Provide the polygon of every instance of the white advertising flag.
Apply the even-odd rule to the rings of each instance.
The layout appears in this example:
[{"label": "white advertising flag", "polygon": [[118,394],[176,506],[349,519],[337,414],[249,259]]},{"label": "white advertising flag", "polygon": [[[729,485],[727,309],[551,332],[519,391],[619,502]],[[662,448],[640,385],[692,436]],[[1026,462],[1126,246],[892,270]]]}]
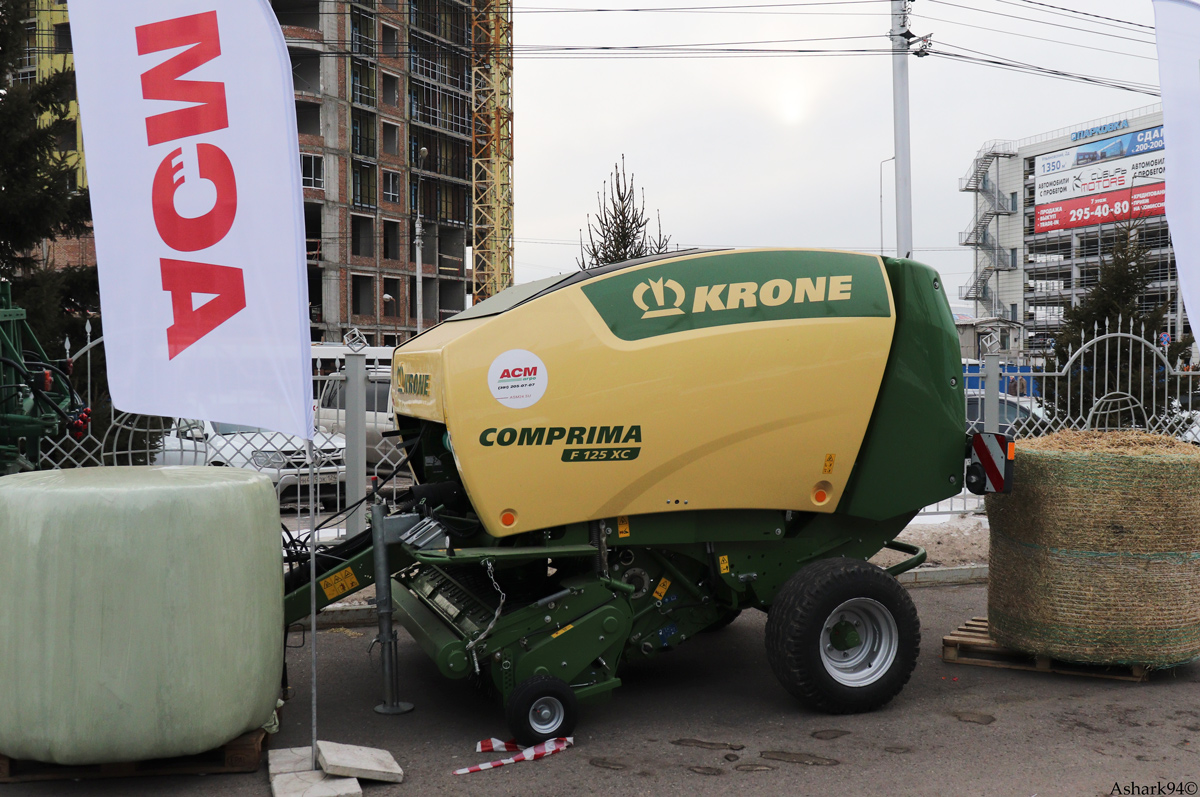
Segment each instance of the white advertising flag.
[{"label": "white advertising flag", "polygon": [[1200,3],[1193,0],[1154,0],[1156,36],[1164,122],[1163,129],[1166,145],[1166,166],[1170,176],[1166,183],[1166,212],[1174,249],[1181,294],[1194,331],[1200,320],[1200,220]]},{"label": "white advertising flag", "polygon": [[268,0],[71,0],[70,10],[82,128],[94,224],[109,383],[114,406],[123,411],[251,425],[312,439],[311,363],[301,178],[290,58]]}]

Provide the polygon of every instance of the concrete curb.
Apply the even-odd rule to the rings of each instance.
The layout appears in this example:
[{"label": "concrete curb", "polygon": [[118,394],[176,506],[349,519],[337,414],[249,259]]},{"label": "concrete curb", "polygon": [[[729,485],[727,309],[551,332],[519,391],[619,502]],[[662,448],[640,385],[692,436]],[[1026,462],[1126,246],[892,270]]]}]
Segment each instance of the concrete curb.
[{"label": "concrete curb", "polygon": [[[988,577],[988,565],[976,565],[974,566],[920,568],[901,574],[897,579],[903,585],[912,587],[986,584]],[[374,606],[363,604],[332,604],[318,614],[317,623],[318,629],[378,625],[378,615]]]},{"label": "concrete curb", "polygon": [[[340,627],[367,626],[373,626],[378,624],[378,615],[374,605],[358,604],[332,604],[319,612],[317,618],[317,629],[324,629]],[[307,628],[309,619],[305,618],[302,622]]]},{"label": "concrete curb", "polygon": [[989,570],[988,565],[976,565],[972,566],[919,568],[902,574],[896,578],[902,585],[915,587],[978,584],[987,584]]}]

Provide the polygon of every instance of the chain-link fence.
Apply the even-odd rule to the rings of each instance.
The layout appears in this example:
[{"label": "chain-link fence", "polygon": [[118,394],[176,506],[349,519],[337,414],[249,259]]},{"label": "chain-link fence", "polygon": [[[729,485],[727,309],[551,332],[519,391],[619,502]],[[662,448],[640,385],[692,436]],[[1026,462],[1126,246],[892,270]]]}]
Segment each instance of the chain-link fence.
[{"label": "chain-link fence", "polygon": [[[67,434],[42,441],[38,465],[45,469],[126,465],[201,465],[255,470],[271,478],[284,510],[307,508],[309,491],[315,489],[320,513],[333,516],[364,496],[373,476],[384,482],[403,464],[402,450],[384,433],[393,427],[389,393],[391,349],[373,349],[366,352],[366,372],[361,391],[347,390],[346,355],[351,351],[343,347],[314,347],[313,368],[315,475],[309,471],[307,440],[262,428],[205,419],[156,417],[116,412],[98,418],[81,438]],[[90,384],[91,358],[103,345],[103,338],[90,342],[76,355],[75,372],[82,386]],[[357,396],[366,434],[347,440],[348,420],[353,425],[355,411],[346,408]],[[386,483],[383,494],[391,498],[409,481],[402,474]],[[347,463],[353,461],[355,445],[365,450],[358,460],[365,463],[364,472],[356,475],[347,471]],[[343,520],[330,535],[335,536],[346,526]],[[85,396],[89,405],[97,397]]]},{"label": "chain-link fence", "polygon": [[[996,430],[1016,439],[1039,436],[1063,429],[1143,429],[1200,445],[1200,371],[1168,360],[1165,346],[1130,322],[1120,321],[1093,329],[1078,349],[1069,349],[1060,357],[996,356],[991,378],[983,362],[964,362],[966,432],[985,431],[989,406],[996,406]],[[306,506],[311,483],[305,440],[269,430],[201,419],[165,418],[116,413],[100,419],[79,439],[67,434],[42,441],[40,464],[44,469],[122,465],[205,465],[253,469],[272,479],[284,508]],[[348,383],[346,361],[354,353],[346,347],[313,347],[316,489],[321,513],[336,514],[363,496],[374,478],[384,483],[404,462],[403,450],[385,433],[394,427],[390,397],[391,349],[363,349],[363,375],[357,391]],[[924,509],[922,515],[947,515],[981,511],[981,498],[966,492]],[[90,341],[77,355],[75,370],[81,389],[90,390],[91,359],[104,340]],[[403,473],[385,483],[384,495],[393,498],[409,481]],[[363,462],[363,473],[348,472],[348,462]],[[356,461],[355,445],[364,449]],[[355,435],[356,416],[362,419]]]}]

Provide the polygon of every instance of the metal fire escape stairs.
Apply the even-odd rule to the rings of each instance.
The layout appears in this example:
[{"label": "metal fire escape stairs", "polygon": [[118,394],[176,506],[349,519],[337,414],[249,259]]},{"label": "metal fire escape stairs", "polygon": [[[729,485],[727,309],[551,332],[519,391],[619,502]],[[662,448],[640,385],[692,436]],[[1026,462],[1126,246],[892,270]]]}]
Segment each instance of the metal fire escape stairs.
[{"label": "metal fire escape stairs", "polygon": [[959,298],[977,301],[987,300],[987,284],[995,272],[1013,268],[999,244],[998,235],[991,233],[992,221],[1002,215],[1010,215],[1016,212],[1010,200],[999,192],[998,182],[990,177],[992,165],[1002,158],[1016,157],[1016,150],[1010,141],[994,141],[987,144],[977,153],[970,170],[959,182],[959,191],[976,193],[975,214],[969,226],[959,236],[959,245],[974,247],[976,252],[974,272],[969,283],[961,288]]}]

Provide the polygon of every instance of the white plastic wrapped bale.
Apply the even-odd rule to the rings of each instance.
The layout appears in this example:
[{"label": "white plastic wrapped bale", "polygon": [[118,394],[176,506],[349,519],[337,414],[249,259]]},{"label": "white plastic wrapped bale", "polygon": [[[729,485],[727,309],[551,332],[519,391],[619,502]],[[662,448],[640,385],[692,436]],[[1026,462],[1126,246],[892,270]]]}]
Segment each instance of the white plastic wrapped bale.
[{"label": "white plastic wrapped bale", "polygon": [[284,648],[282,562],[278,501],[270,481],[263,475],[234,469],[106,467],[14,475],[0,478],[0,754],[19,759],[71,765],[133,761],[193,754],[215,748],[269,721],[279,692]]}]

